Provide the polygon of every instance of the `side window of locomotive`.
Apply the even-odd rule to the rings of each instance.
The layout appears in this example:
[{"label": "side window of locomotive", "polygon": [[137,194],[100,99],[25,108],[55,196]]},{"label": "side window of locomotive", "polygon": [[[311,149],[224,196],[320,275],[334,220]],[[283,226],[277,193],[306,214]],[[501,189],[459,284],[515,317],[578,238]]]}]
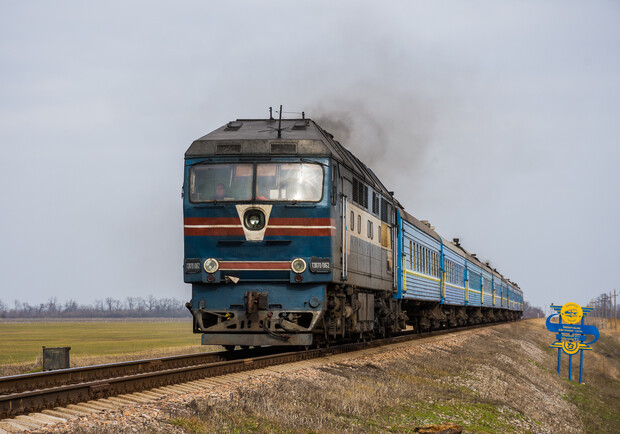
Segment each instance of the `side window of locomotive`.
[{"label": "side window of locomotive", "polygon": [[368,186],[364,185],[365,184],[354,177],[352,184],[352,197],[353,201],[361,206],[366,209],[368,209]]},{"label": "side window of locomotive", "polygon": [[190,202],[235,201],[252,200],[252,188],[253,168],[252,164],[202,164],[191,167],[190,172]]},{"label": "side window of locomotive", "polygon": [[351,216],[350,221],[351,221],[350,225],[350,229],[352,232],[355,228],[355,216],[353,211],[351,211]]},{"label": "side window of locomotive", "polygon": [[379,214],[380,210],[380,196],[375,192],[373,192],[372,195],[372,212],[375,214]]},{"label": "side window of locomotive", "polygon": [[380,224],[378,226],[378,243],[381,244],[382,238],[381,230],[382,228]]},{"label": "side window of locomotive", "polygon": [[367,234],[368,238],[373,239],[374,237],[373,222],[369,220],[368,223]]},{"label": "side window of locomotive", "polygon": [[358,234],[361,234],[361,215],[358,215],[357,220],[357,230]]},{"label": "side window of locomotive", "polygon": [[257,163],[256,196],[256,200],[279,201],[303,201],[316,202],[320,201],[323,195],[323,169],[320,164],[306,163]]}]

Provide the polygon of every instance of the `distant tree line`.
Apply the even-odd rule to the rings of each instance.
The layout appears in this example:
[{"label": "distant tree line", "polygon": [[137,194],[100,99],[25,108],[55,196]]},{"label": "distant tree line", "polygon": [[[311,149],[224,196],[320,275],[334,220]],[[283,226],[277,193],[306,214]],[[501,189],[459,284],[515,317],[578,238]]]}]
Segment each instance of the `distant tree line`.
[{"label": "distant tree line", "polygon": [[96,300],[91,304],[80,304],[72,298],[61,303],[55,296],[49,298],[45,303],[31,304],[15,299],[12,306],[0,301],[0,318],[130,318],[153,317],[190,317],[190,313],[185,306],[185,303],[174,298],[157,298],[152,295],[146,297],[126,297],[124,301],[110,297]]},{"label": "distant tree line", "polygon": [[523,318],[542,318],[546,317],[545,313],[542,308],[541,308],[537,306],[532,306],[529,302],[525,301],[524,304],[523,314]]}]

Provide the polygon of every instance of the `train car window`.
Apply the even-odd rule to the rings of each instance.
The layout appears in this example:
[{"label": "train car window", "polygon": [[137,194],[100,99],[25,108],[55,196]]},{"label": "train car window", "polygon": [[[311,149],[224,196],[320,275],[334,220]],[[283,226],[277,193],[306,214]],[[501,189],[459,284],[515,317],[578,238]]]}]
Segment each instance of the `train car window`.
[{"label": "train car window", "polygon": [[435,260],[433,252],[432,253],[429,249],[429,275],[434,275],[435,264]]},{"label": "train car window", "polygon": [[189,177],[189,198],[192,203],[223,201],[243,201],[252,199],[253,164],[199,164],[191,167]]},{"label": "train car window", "polygon": [[368,223],[368,235],[367,233],[368,238],[373,239],[374,239],[374,233],[373,226],[373,222],[369,220]]},{"label": "train car window", "polygon": [[323,195],[323,169],[321,165],[310,163],[257,163],[256,194],[256,200],[279,201],[301,201],[316,202],[320,201]]},{"label": "train car window", "polygon": [[413,243],[410,239],[409,246],[409,265],[408,269],[413,270],[414,270],[414,265],[415,259],[413,245]]},{"label": "train car window", "polygon": [[361,234],[361,215],[358,215],[357,220],[357,230],[358,234]]},{"label": "train car window", "polygon": [[355,228],[355,216],[353,211],[351,211],[351,216],[350,221],[351,221],[350,225],[350,229],[353,231]]},{"label": "train car window", "polygon": [[378,243],[381,244],[381,240],[382,236],[381,229],[382,229],[380,223],[378,226]]},{"label": "train car window", "polygon": [[424,272],[425,264],[425,255],[424,248],[420,245],[419,244],[420,257],[419,270],[417,271]]},{"label": "train car window", "polygon": [[423,271],[423,254],[422,247],[418,244],[416,244],[416,247],[418,251],[418,261],[416,271],[421,272]]}]

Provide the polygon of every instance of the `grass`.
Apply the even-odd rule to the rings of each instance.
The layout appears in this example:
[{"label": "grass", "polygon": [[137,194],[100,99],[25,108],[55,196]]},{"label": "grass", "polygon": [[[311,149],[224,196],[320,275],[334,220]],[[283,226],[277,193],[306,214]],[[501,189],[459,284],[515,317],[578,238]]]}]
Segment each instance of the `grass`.
[{"label": "grass", "polygon": [[555,370],[555,352],[547,346],[553,342],[554,335],[544,330],[544,321],[524,321],[491,329],[478,330],[450,338],[446,336],[424,345],[413,343],[410,348],[386,359],[374,354],[371,358],[335,363],[277,377],[268,382],[254,380],[237,388],[231,398],[214,397],[191,401],[180,409],[176,407],[170,411],[170,423],[188,432],[414,432],[418,427],[451,424],[460,425],[465,432],[620,432],[620,388],[616,378],[617,344],[613,337],[606,339],[602,354],[595,351],[585,355],[585,374],[588,384],[583,385],[567,381],[565,369],[560,377]]},{"label": "grass", "polygon": [[175,322],[157,321],[142,321],[138,322],[87,322],[47,323],[0,323],[0,375],[8,375],[41,369],[42,346],[53,347],[71,347],[70,358],[73,366],[112,362],[117,361],[201,351],[208,349],[200,345],[200,335],[193,334],[190,321]]}]

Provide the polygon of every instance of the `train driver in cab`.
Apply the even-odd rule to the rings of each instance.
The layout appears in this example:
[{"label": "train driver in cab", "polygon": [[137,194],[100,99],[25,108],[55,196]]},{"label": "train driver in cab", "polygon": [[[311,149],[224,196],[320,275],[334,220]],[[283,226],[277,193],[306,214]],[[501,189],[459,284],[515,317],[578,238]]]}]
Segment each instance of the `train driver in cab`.
[{"label": "train driver in cab", "polygon": [[225,199],[226,195],[226,190],[224,184],[220,183],[218,185],[217,183],[215,190],[215,195],[210,199],[216,201]]}]

